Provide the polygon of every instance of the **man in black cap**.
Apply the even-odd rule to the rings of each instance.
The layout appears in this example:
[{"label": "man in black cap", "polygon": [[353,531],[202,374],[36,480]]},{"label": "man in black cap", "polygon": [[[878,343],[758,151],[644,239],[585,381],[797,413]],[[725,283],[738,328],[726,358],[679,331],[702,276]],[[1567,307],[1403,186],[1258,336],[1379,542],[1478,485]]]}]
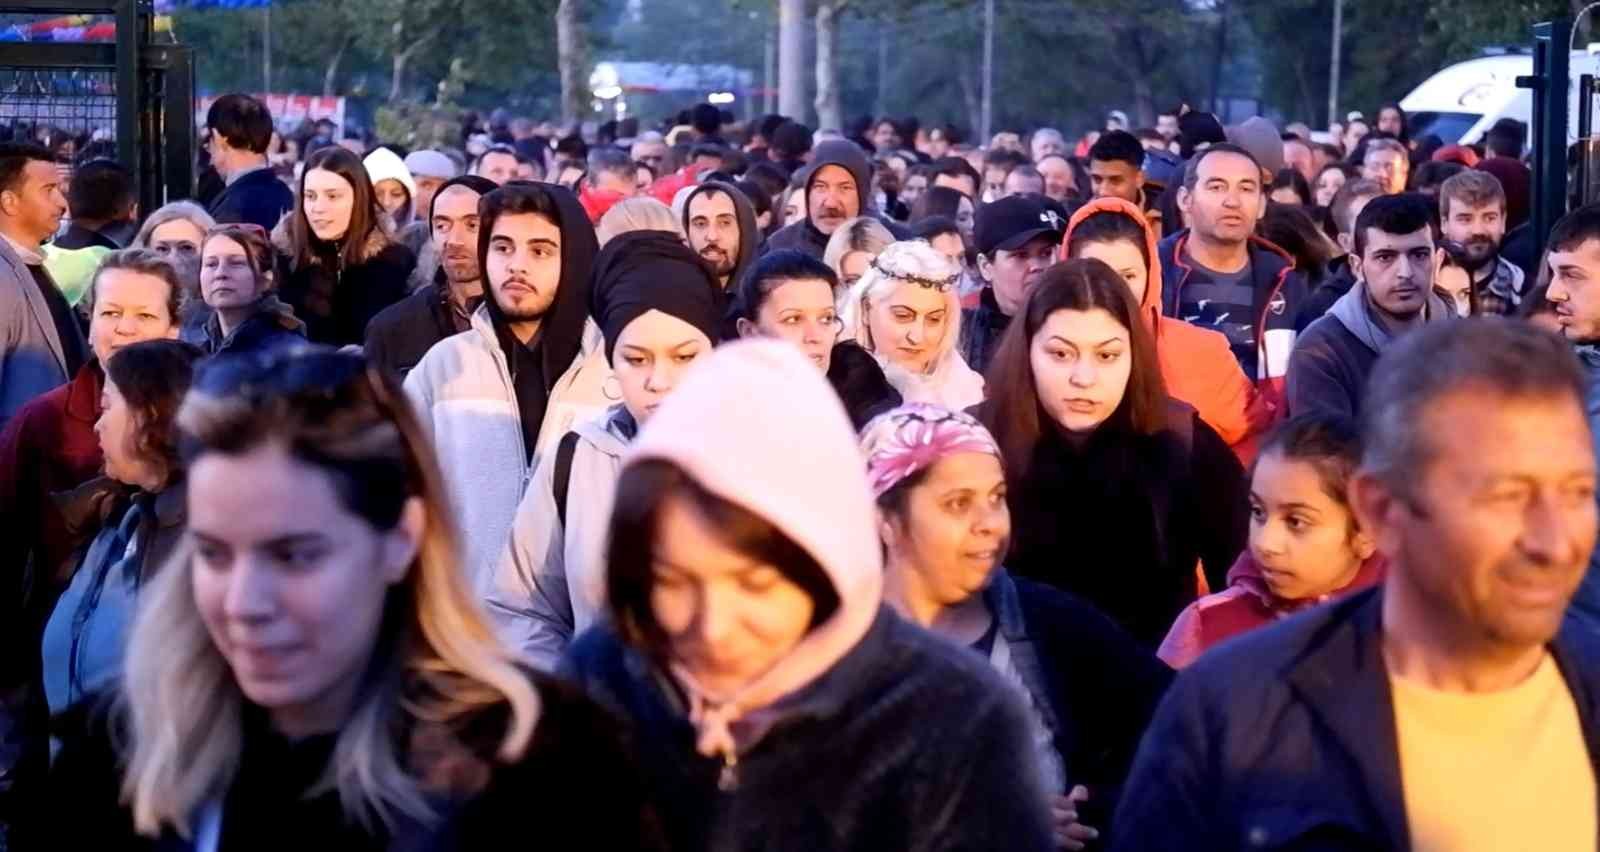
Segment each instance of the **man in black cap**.
[{"label": "man in black cap", "polygon": [[977,372],[984,372],[1000,338],[1010,321],[1020,310],[1030,290],[1044,272],[1057,261],[1057,249],[1063,236],[1067,217],[1059,205],[1042,195],[1024,194],[1007,197],[981,207],[977,213],[974,236],[979,274],[988,285],[981,291],[978,306],[963,310],[960,343],[966,363]]},{"label": "man in black cap", "polygon": [[421,277],[421,285],[408,297],[384,309],[367,325],[364,353],[371,362],[391,370],[402,379],[438,340],[471,329],[471,316],[483,299],[482,275],[477,256],[479,199],[498,187],[491,179],[467,174],[450,180],[441,186],[430,203],[426,224],[431,237],[419,260],[416,280]]}]

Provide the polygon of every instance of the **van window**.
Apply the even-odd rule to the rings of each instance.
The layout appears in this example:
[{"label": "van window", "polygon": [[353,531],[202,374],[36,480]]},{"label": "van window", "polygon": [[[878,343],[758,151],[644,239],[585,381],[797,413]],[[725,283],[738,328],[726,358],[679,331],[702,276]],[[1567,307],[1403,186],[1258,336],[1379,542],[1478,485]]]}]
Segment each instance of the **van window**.
[{"label": "van window", "polygon": [[1462,137],[1483,118],[1481,114],[1449,112],[1417,112],[1408,114],[1410,139],[1419,139],[1430,134],[1436,135],[1446,144],[1454,144],[1466,141]]}]

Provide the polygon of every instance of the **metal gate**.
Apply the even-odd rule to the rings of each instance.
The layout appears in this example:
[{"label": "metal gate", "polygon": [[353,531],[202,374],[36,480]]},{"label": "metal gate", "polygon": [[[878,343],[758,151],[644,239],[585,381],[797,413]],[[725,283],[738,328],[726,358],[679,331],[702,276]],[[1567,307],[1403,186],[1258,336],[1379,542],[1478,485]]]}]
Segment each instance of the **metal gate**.
[{"label": "metal gate", "polygon": [[0,123],[43,125],[78,133],[90,133],[115,141],[118,161],[129,167],[135,177],[141,210],[149,212],[167,202],[193,196],[195,173],[194,71],[192,50],[184,45],[154,43],[152,0],[0,0],[0,15],[114,15],[115,41],[99,42],[0,41]]}]

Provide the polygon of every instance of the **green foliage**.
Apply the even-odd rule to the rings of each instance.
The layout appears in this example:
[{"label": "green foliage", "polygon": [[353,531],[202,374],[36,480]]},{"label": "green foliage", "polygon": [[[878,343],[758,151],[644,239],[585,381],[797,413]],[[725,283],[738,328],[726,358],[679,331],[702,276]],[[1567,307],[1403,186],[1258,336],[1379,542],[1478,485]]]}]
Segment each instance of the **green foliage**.
[{"label": "green foliage", "polygon": [[[1205,109],[1214,89],[1224,97],[1262,100],[1266,111],[1319,126],[1326,118],[1333,0],[997,0],[994,78],[994,127],[1024,129],[1048,123],[1079,132],[1098,125],[1107,109],[1126,109],[1137,124],[1153,120],[1154,110],[1180,98]],[[504,107],[532,116],[555,116],[560,106],[554,17],[559,0],[279,0],[271,8],[274,90],[320,93],[329,78],[335,93],[388,99],[398,53],[405,51],[398,102],[379,117],[380,126],[425,138],[438,110]],[[979,119],[983,26],[980,0],[843,0],[839,24],[839,94],[845,118],[884,113],[973,128]],[[1345,0],[1342,109],[1374,110],[1381,101],[1396,99],[1438,68],[1493,46],[1527,45],[1531,23],[1575,11],[1573,0]],[[643,0],[633,18],[626,0],[593,0],[583,10],[591,58],[732,64],[763,78],[764,42],[776,33],[776,0]],[[202,91],[259,90],[262,76],[261,9],[181,9],[175,13],[177,36],[196,47]],[[642,103],[650,120],[687,105],[686,98],[663,96]],[[1226,42],[1218,63],[1219,25]]]},{"label": "green foliage", "polygon": [[[460,72],[455,84],[463,89],[452,98],[466,106],[478,108],[506,105],[530,110],[558,96],[555,53],[554,14],[556,0],[280,0],[271,6],[273,86],[274,90],[321,93],[331,65],[333,94],[388,98],[396,54],[408,49],[400,93],[405,101],[434,99],[439,85],[459,62]],[[178,40],[196,47],[198,82],[202,93],[235,90],[259,91],[263,82],[261,9],[179,9],[173,15]]]}]

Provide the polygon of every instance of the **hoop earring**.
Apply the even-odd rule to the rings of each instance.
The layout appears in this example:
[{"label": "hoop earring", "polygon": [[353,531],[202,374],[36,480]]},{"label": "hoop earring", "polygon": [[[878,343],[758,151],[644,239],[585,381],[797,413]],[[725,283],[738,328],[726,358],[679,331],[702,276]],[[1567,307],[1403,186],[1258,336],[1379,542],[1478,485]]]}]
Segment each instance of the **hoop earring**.
[{"label": "hoop earring", "polygon": [[609,401],[614,402],[622,400],[622,393],[619,380],[613,374],[609,374],[602,383],[602,394]]}]

